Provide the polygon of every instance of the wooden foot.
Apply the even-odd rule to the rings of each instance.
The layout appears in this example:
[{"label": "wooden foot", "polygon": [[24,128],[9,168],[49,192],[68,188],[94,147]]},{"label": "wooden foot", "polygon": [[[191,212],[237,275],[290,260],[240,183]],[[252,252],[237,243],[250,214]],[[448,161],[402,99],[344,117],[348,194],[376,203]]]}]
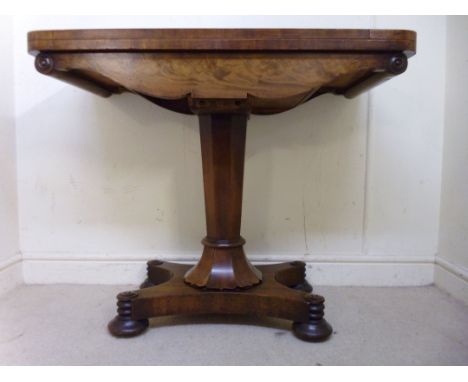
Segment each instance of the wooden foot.
[{"label": "wooden foot", "polygon": [[133,302],[138,296],[138,292],[132,291],[128,292],[121,292],[117,297],[118,315],[108,324],[108,328],[111,334],[117,337],[132,337],[140,334],[145,331],[149,324],[148,319],[141,319],[135,320],[132,318],[133,312]]},{"label": "wooden foot", "polygon": [[332,334],[332,328],[324,318],[324,298],[319,295],[309,295],[307,298],[309,305],[309,322],[294,322],[293,327],[293,331],[296,336],[304,341],[315,342],[320,342],[325,340]]},{"label": "wooden foot", "polygon": [[[217,290],[194,287],[185,282],[184,275],[192,266],[165,262],[155,260],[148,262],[148,277],[147,284],[153,285],[135,292],[127,292],[118,296],[119,314],[109,325],[110,332],[117,336],[131,336],[139,334],[146,329],[149,318],[154,317],[173,315],[228,314],[273,317],[294,321],[294,331],[299,338],[311,341],[310,337],[316,338],[318,329],[308,337],[307,333],[312,331],[317,317],[313,315],[317,308],[316,297],[302,290],[293,289],[298,285],[305,284],[305,264],[301,262],[293,262],[280,264],[257,266],[263,276],[262,283],[246,289],[240,288],[228,290]],[[320,337],[324,340],[327,336],[320,332]],[[323,317],[323,302],[320,316]],[[319,323],[320,329],[323,323]]]},{"label": "wooden foot", "polygon": [[290,264],[302,270],[302,279],[300,283],[296,285],[291,286],[291,288],[309,293],[311,293],[313,289],[312,287],[306,279],[306,266],[304,262],[300,261],[295,261]]},{"label": "wooden foot", "polygon": [[169,280],[172,274],[165,269],[158,266],[164,264],[158,260],[151,260],[147,262],[147,277],[144,281],[140,286],[141,290],[142,289],[158,285]]}]

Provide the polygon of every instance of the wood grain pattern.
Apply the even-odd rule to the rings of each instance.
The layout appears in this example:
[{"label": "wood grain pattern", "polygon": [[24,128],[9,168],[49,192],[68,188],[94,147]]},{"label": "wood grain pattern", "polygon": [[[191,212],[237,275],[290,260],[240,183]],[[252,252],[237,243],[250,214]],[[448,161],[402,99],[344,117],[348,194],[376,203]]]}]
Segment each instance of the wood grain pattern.
[{"label": "wood grain pattern", "polygon": [[211,53],[197,54],[137,53],[130,55],[123,53],[92,53],[79,55],[54,54],[55,69],[62,71],[73,70],[95,72],[126,88],[149,96],[172,99],[180,98],[190,94],[195,98],[244,98],[248,95],[259,98],[273,99],[296,95],[334,82],[346,86],[348,81],[338,81],[351,74],[366,73],[372,70],[384,70],[391,56],[364,54],[360,55],[318,54],[276,54],[272,56],[257,54],[229,54]]},{"label": "wood grain pattern", "polygon": [[43,51],[113,51],[117,50],[134,51],[163,50],[187,50],[191,51],[202,50],[248,50],[261,51],[268,50],[273,51],[290,50],[305,51],[344,51],[405,51],[410,55],[414,54],[416,46],[416,32],[405,30],[334,29],[95,29],[93,30],[65,30],[33,31],[28,34],[28,51],[32,53]]},{"label": "wood grain pattern", "polygon": [[254,114],[271,114],[285,111],[324,93],[344,94],[348,97],[353,97],[402,72],[392,70],[391,60],[400,59],[405,60],[415,53],[416,35],[413,31],[397,30],[282,29],[117,29],[113,30],[83,30],[37,31],[28,33],[28,48],[30,53],[36,56],[36,68],[43,73],[105,97],[125,91],[137,93],[161,106],[177,112],[192,113],[188,99],[247,99],[250,112]]},{"label": "wood grain pattern", "polygon": [[294,287],[304,283],[305,267],[304,262],[296,262],[259,266],[259,270],[265,275],[263,282],[254,288],[230,291],[209,291],[188,286],[183,280],[189,266],[180,264],[153,261],[148,264],[148,286],[138,291],[130,291],[118,294],[118,315],[109,323],[108,328],[112,335],[119,337],[128,337],[142,334],[148,326],[148,318],[175,315],[223,314],[281,318],[293,321],[293,332],[298,338],[312,342],[323,341],[331,335],[332,329],[324,318],[324,298]]},{"label": "wood grain pattern", "polygon": [[[250,264],[244,253],[243,247],[245,240],[240,236],[245,147],[247,120],[247,113],[242,111],[225,113],[205,113],[203,109],[199,109],[200,135],[203,170],[207,235],[202,241],[204,248],[200,261],[185,274],[185,282],[198,287],[221,290],[251,287],[260,283],[262,279],[261,272]],[[206,101],[209,110],[214,109]]]},{"label": "wood grain pattern", "polygon": [[117,336],[131,336],[141,334],[147,327],[149,317],[174,314],[199,314],[214,313],[264,315],[294,320],[293,331],[297,337],[307,341],[322,341],[330,336],[333,328],[323,319],[324,297],[310,294],[311,289],[305,281],[305,265],[299,262],[270,266],[252,267],[242,248],[245,242],[240,234],[246,129],[249,113],[270,114],[285,111],[322,94],[331,93],[353,97],[405,71],[408,63],[407,59],[415,53],[416,33],[403,30],[247,29],[191,29],[35,31],[28,34],[28,51],[36,56],[35,67],[40,72],[105,97],[126,91],[136,93],[161,106],[180,113],[197,114],[200,122],[207,236],[203,240],[204,250],[199,263],[192,267],[155,261],[148,263],[148,276],[141,290],[118,294],[118,316],[108,324],[110,332]]},{"label": "wood grain pattern", "polygon": [[284,111],[292,108],[309,99],[321,89],[336,93],[344,92],[355,83],[375,72],[386,72],[393,55],[389,54],[369,54],[277,53],[273,55],[254,53],[113,53],[92,53],[80,54],[57,53],[38,57],[38,62],[47,59],[53,63],[53,70],[43,71],[44,75],[54,73],[55,77],[79,85],[78,78],[82,83],[96,84],[100,95],[106,95],[128,91],[140,94],[148,98],[172,100],[180,100],[188,97],[202,99],[248,99],[251,111],[255,114],[266,114]]}]

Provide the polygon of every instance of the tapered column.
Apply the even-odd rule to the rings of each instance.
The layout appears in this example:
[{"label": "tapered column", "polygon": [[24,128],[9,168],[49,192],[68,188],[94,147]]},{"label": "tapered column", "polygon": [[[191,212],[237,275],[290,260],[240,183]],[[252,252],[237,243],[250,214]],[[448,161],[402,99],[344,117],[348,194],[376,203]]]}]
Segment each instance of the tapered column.
[{"label": "tapered column", "polygon": [[204,248],[202,256],[198,264],[188,271],[185,276],[185,281],[193,286],[215,289],[231,289],[251,287],[261,282],[261,272],[251,265],[247,259],[243,250],[244,239],[240,236],[246,129],[248,114],[244,113],[213,113],[199,115],[204,185],[207,235],[202,241]]}]

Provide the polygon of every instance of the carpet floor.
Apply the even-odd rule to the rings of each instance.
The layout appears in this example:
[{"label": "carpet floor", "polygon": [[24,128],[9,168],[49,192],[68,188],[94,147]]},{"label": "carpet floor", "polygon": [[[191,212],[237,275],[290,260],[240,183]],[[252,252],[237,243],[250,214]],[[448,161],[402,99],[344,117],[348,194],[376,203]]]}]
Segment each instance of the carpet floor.
[{"label": "carpet floor", "polygon": [[283,320],[215,316],[152,318],[149,330],[141,336],[127,339],[116,339],[109,335],[106,328],[107,323],[115,314],[115,296],[118,292],[130,289],[123,286],[47,285],[30,285],[20,287],[0,298],[0,365],[468,365],[468,306],[433,286],[380,288],[368,287],[316,287],[314,292],[326,296],[326,317],[335,330],[333,336],[325,343],[306,343],[295,338],[290,330],[291,323]]}]

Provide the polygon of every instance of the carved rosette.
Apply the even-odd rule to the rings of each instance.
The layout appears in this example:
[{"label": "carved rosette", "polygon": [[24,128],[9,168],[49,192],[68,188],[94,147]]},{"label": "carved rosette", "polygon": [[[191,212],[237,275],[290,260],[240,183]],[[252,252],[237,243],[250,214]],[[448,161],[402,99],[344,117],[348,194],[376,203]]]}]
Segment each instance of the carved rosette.
[{"label": "carved rosette", "polygon": [[401,74],[402,73],[406,71],[408,65],[408,61],[406,55],[402,54],[398,54],[393,56],[389,59],[389,61],[387,67],[387,71],[395,75]]},{"label": "carved rosette", "polygon": [[37,55],[35,61],[35,66],[36,70],[42,74],[47,75],[51,74],[54,70],[54,62],[53,58],[49,55],[41,53],[42,54]]}]

